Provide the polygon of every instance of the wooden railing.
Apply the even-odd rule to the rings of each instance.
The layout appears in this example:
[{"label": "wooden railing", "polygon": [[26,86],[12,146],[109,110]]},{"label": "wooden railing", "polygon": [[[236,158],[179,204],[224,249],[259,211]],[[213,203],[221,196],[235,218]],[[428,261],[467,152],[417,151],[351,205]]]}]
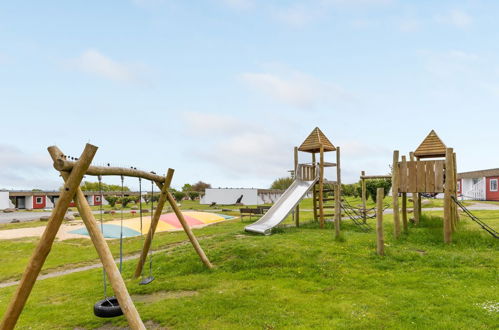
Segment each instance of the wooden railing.
[{"label": "wooden railing", "polygon": [[317,169],[315,165],[307,164],[298,164],[296,176],[296,178],[305,181],[311,181],[315,180],[317,172],[316,173]]}]

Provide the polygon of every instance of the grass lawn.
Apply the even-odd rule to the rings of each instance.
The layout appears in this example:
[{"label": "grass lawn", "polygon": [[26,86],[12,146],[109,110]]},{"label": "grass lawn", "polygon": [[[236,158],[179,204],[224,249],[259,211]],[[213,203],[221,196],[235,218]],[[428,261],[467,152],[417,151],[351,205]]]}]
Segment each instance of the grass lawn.
[{"label": "grass lawn", "polygon": [[[385,215],[386,257],[375,255],[375,234],[362,232],[348,221],[343,222],[342,240],[334,241],[331,228],[321,230],[314,222],[299,227],[280,227],[274,235],[265,237],[244,233],[243,228],[249,221],[243,223],[238,219],[195,230],[207,254],[216,267],[213,271],[205,269],[189,244],[183,244],[154,255],[154,273],[157,279],[148,286],[141,286],[130,278],[137,261],[125,262],[124,277],[142,318],[151,326],[184,329],[202,328],[209,329],[345,328],[431,328],[486,329],[499,327],[498,254],[499,242],[464,217],[451,245],[443,246],[442,229],[441,212],[432,212],[423,218],[419,227],[411,227],[409,233],[396,242],[392,237],[391,215]],[[127,326],[124,316],[107,320],[93,317],[92,305],[102,297],[101,270],[91,270],[37,282],[18,324],[20,329],[53,329],[97,328],[103,326]],[[46,263],[45,272],[95,261],[96,255],[89,240],[71,240],[56,243]],[[3,262],[0,271],[1,281],[19,277],[37,241],[32,240],[0,241],[0,258]],[[186,239],[184,232],[158,234],[153,245],[156,250]],[[4,311],[15,287],[0,289],[0,315]],[[124,246],[127,254],[140,249],[142,238],[128,238]],[[498,211],[480,211],[497,225]],[[116,256],[118,240],[108,242]],[[310,220],[312,213],[304,213],[303,221]]]}]

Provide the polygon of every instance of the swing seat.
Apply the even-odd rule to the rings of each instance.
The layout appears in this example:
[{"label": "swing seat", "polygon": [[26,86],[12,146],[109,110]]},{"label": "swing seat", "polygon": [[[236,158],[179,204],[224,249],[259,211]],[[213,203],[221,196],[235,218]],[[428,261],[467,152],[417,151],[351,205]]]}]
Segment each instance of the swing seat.
[{"label": "swing seat", "polygon": [[143,278],[140,282],[139,284],[142,285],[146,285],[152,282],[155,278],[154,276],[148,276],[150,277]]},{"label": "swing seat", "polygon": [[95,316],[103,318],[110,318],[119,316],[123,315],[123,312],[116,297],[111,297],[98,301],[94,306],[94,312]]}]

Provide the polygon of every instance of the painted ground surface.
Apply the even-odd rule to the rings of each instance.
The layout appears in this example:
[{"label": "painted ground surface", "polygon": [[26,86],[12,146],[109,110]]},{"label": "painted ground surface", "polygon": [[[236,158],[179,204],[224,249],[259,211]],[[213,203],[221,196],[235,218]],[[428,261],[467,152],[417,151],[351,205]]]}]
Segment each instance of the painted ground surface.
[{"label": "painted ground surface", "polygon": [[[230,219],[235,218],[230,216],[215,213],[191,211],[184,211],[183,214],[188,224],[193,228],[198,228]],[[151,216],[147,216],[140,219],[140,217],[123,220],[123,237],[132,237],[147,233],[149,229],[151,220]],[[15,239],[29,237],[40,237],[45,230],[45,226],[36,227],[0,230],[0,239]],[[88,232],[82,222],[77,224],[63,224],[57,234],[57,238],[60,240],[79,238],[89,238]],[[157,227],[156,232],[173,231],[182,230],[182,226],[174,213],[168,213],[162,215]],[[120,238],[121,230],[121,220],[105,221],[102,226],[105,238],[111,239]]]}]

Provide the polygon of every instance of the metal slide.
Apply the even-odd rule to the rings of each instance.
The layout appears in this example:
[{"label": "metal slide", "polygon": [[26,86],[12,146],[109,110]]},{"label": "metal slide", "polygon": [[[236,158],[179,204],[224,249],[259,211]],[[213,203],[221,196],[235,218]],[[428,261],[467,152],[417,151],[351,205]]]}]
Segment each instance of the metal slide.
[{"label": "metal slide", "polygon": [[252,224],[245,227],[245,231],[268,235],[270,235],[272,229],[283,221],[305,196],[318,180],[318,176],[317,175],[313,181],[307,181],[296,179],[292,184],[279,199],[259,220]]}]

